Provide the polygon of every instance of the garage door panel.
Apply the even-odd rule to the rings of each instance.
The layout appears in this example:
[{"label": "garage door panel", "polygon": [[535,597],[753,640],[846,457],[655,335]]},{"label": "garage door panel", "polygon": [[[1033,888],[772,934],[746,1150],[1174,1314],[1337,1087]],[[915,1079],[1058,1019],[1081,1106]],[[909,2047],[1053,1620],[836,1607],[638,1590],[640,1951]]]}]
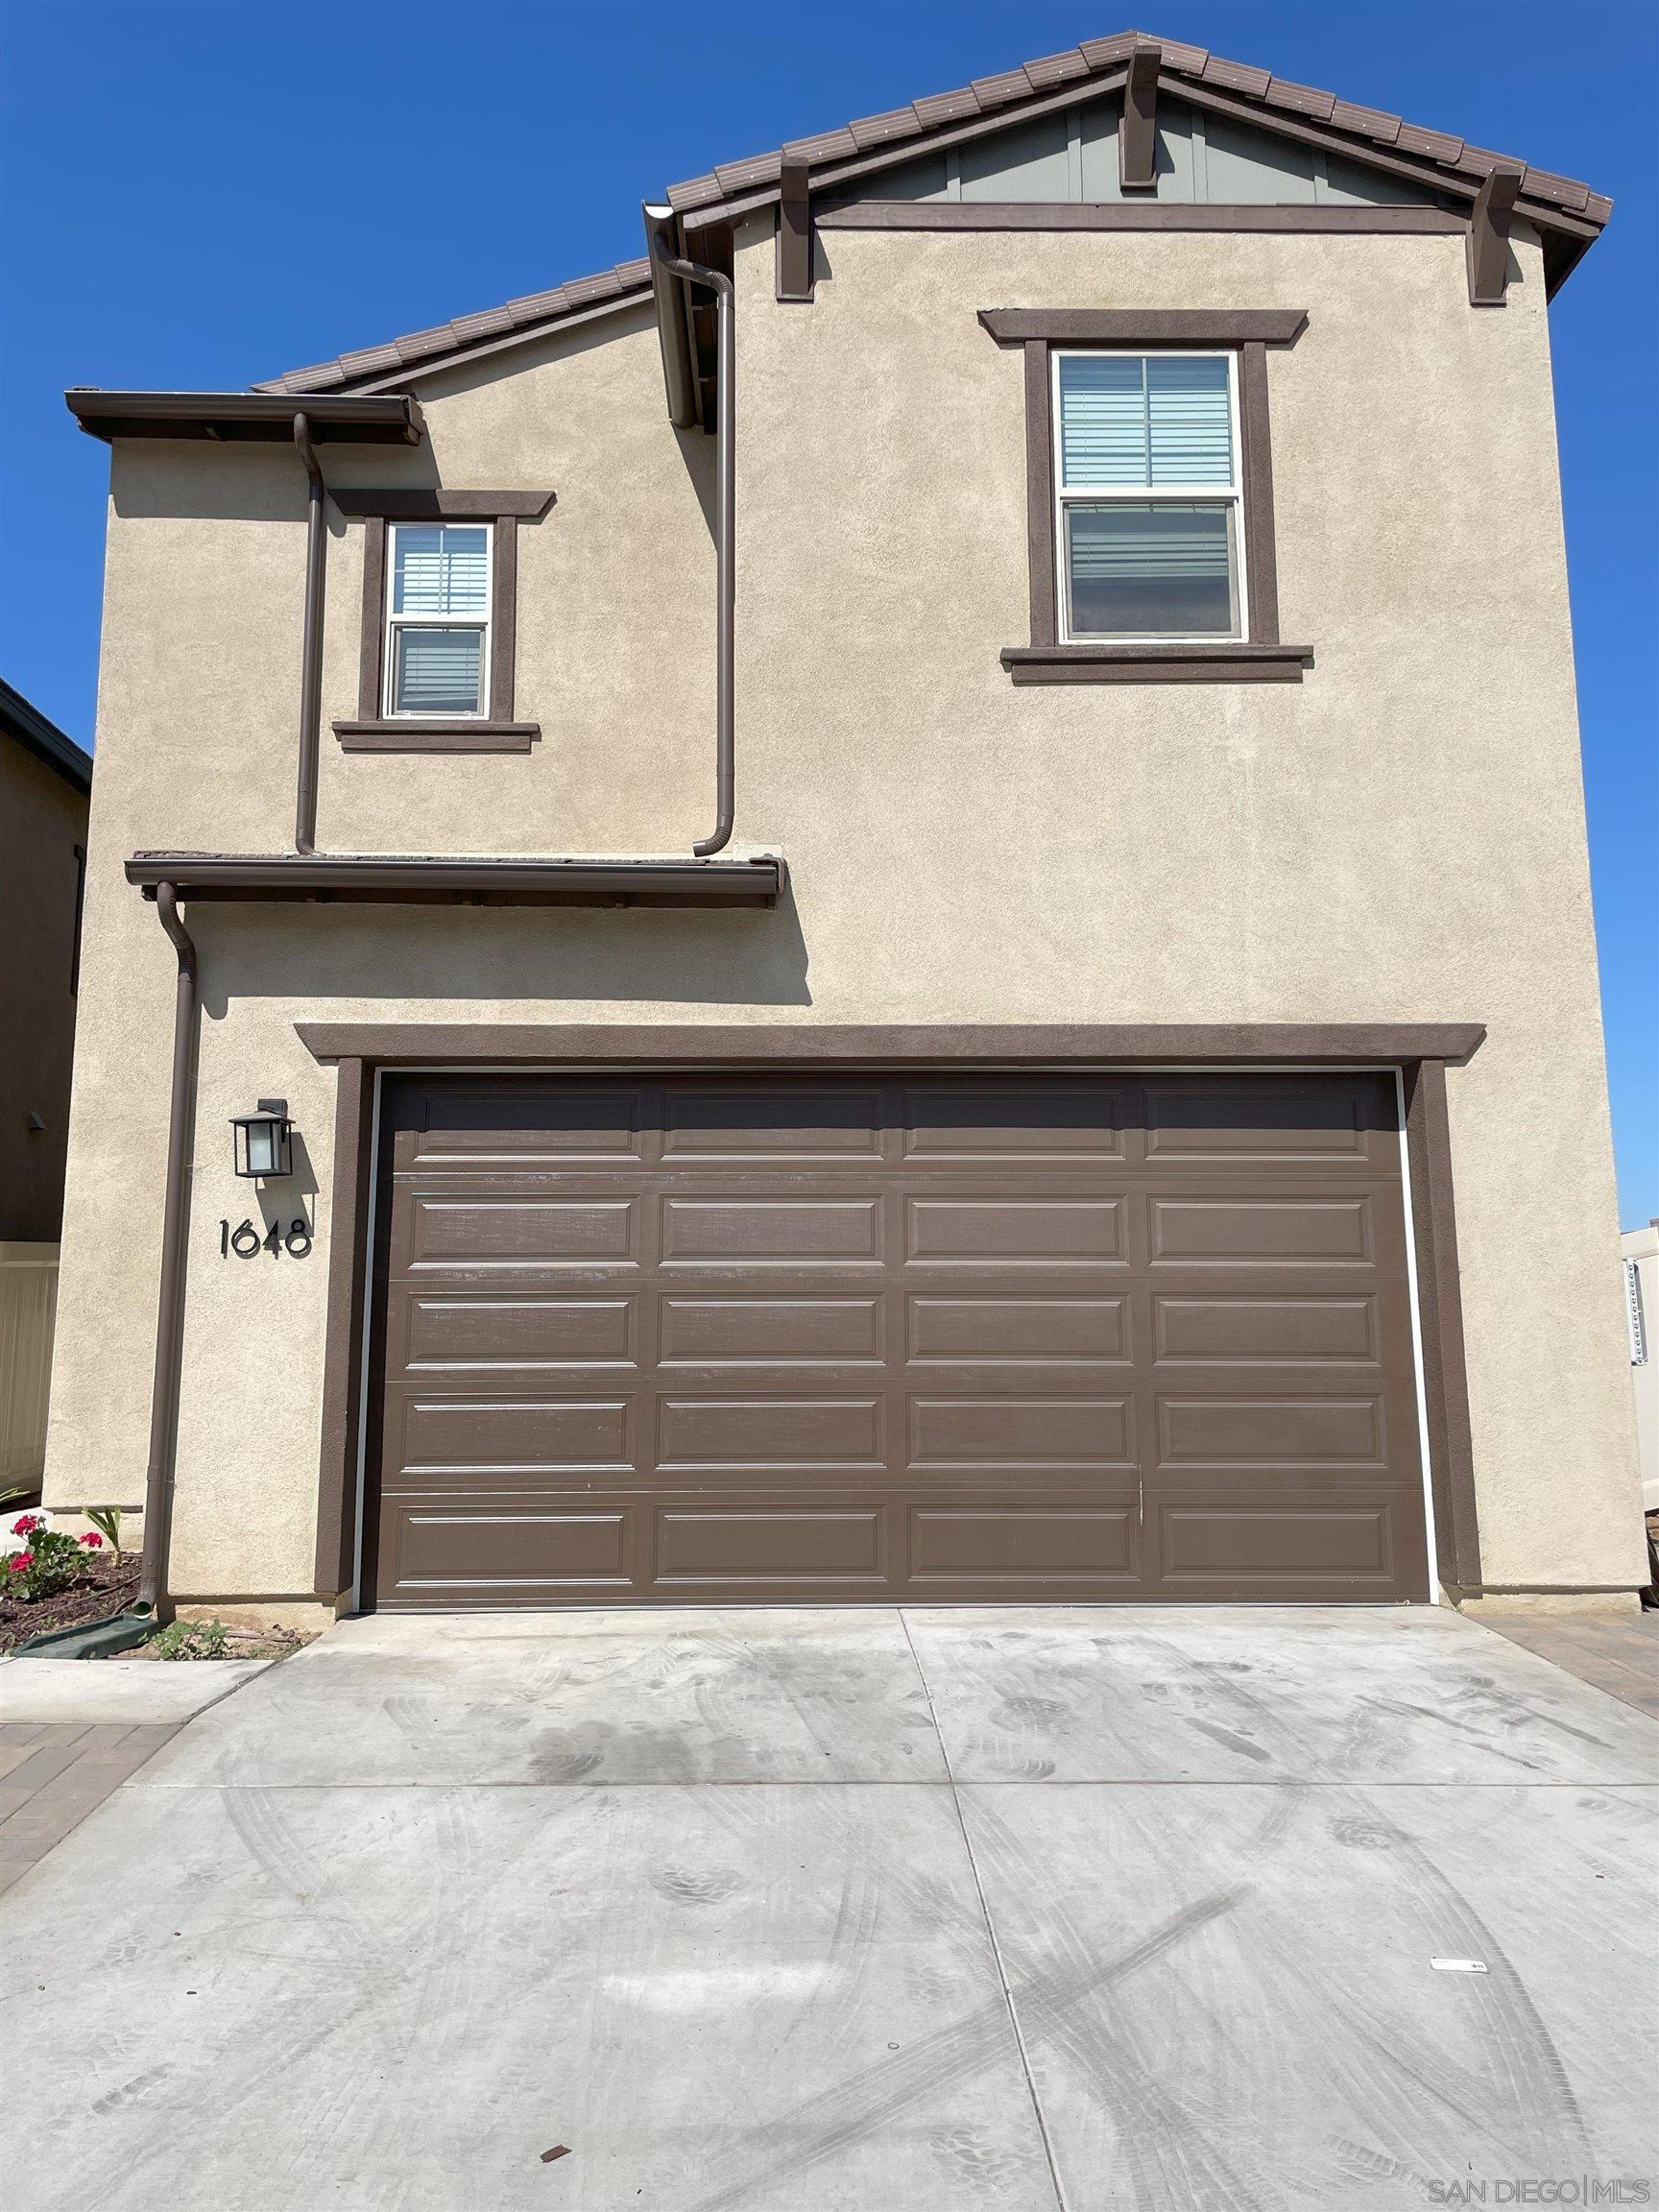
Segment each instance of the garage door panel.
[{"label": "garage door panel", "polygon": [[1262,1197],[1241,1193],[1183,1196],[1153,1194],[1149,1200],[1150,1255],[1154,1263],[1231,1265],[1294,1265],[1370,1264],[1375,1257],[1370,1192],[1330,1198]]},{"label": "garage door panel", "polygon": [[1326,1505],[1165,1503],[1159,1507],[1158,1526],[1163,1574],[1166,1583],[1222,1584],[1273,1582],[1286,1592],[1324,1588],[1334,1578],[1356,1578],[1377,1586],[1380,1595],[1393,1583],[1398,1572],[1396,1530],[1403,1504],[1397,1498]]},{"label": "garage door panel", "polygon": [[444,1376],[451,1384],[475,1377],[486,1386],[510,1373],[515,1376],[561,1374],[573,1370],[633,1368],[637,1364],[638,1299],[634,1296],[576,1296],[542,1293],[437,1295],[403,1289],[392,1309],[393,1336],[388,1349],[392,1372]]},{"label": "garage door panel", "polygon": [[872,1395],[801,1398],[769,1395],[753,1397],[691,1396],[669,1394],[659,1400],[659,1469],[669,1474],[688,1470],[853,1470],[864,1473],[885,1465],[885,1400]]},{"label": "garage door panel", "polygon": [[643,1163],[646,1151],[641,1093],[634,1086],[590,1087],[572,1083],[555,1089],[523,1085],[430,1091],[423,1100],[421,1128],[398,1130],[394,1159],[399,1171],[565,1168],[583,1164]]},{"label": "garage door panel", "polygon": [[669,1087],[662,1093],[661,1158],[665,1166],[751,1164],[762,1166],[819,1166],[828,1162],[878,1164],[884,1157],[883,1094],[879,1086],[848,1085],[808,1089],[774,1089],[764,1086]]},{"label": "garage door panel", "polygon": [[1161,1397],[1158,1402],[1158,1467],[1269,1468],[1360,1467],[1375,1472],[1383,1462],[1384,1425],[1382,1405],[1375,1396],[1235,1396]]},{"label": "garage door panel", "polygon": [[565,1473],[578,1469],[631,1471],[636,1462],[637,1402],[630,1396],[429,1395],[412,1391],[398,1394],[391,1403],[388,1440],[400,1475],[428,1468],[448,1478],[506,1471]]},{"label": "garage door panel", "polygon": [[631,1086],[596,1079],[388,1086],[396,1162],[376,1347],[381,1378],[369,1572],[391,1606],[809,1596],[868,1603],[924,1589],[930,1599],[1422,1597],[1426,1578],[1409,1292],[1391,1079],[1195,1077],[668,1078]]},{"label": "garage door panel", "polygon": [[609,1504],[576,1508],[503,1502],[488,1506],[469,1506],[463,1501],[440,1503],[391,1497],[381,1521],[381,1603],[511,1603],[544,1599],[630,1595],[635,1581],[635,1509]]},{"label": "garage door panel", "polygon": [[1083,1084],[1042,1086],[984,1083],[904,1087],[901,1094],[902,1162],[908,1166],[994,1164],[1000,1166],[1052,1165],[1071,1168],[1090,1163],[1114,1163],[1125,1157],[1122,1087]]},{"label": "garage door panel", "polygon": [[880,1295],[742,1297],[666,1293],[659,1306],[660,1363],[666,1368],[695,1367],[714,1373],[724,1367],[883,1363],[886,1350],[886,1305]]},{"label": "garage door panel", "polygon": [[1145,1093],[1145,1157],[1155,1168],[1168,1163],[1196,1164],[1249,1160],[1254,1163],[1363,1162],[1369,1158],[1374,1106],[1373,1097],[1345,1079],[1333,1084],[1310,1078],[1254,1081],[1188,1078],[1178,1084],[1148,1082]]},{"label": "garage door panel", "polygon": [[1381,1355],[1379,1302],[1374,1293],[1322,1294],[1289,1297],[1257,1293],[1241,1295],[1154,1295],[1152,1302],[1154,1350],[1160,1368],[1182,1361],[1244,1363],[1253,1367],[1262,1362],[1375,1363]]},{"label": "garage door panel", "polygon": [[1075,1583],[1084,1576],[1104,1585],[1133,1584],[1139,1574],[1139,1509],[1134,1500],[1111,1503],[1061,1503],[1027,1506],[998,1504],[920,1504],[910,1508],[910,1580],[924,1584],[935,1581],[999,1584],[1019,1575]]},{"label": "garage door panel", "polygon": [[1007,1471],[1014,1479],[1051,1468],[1123,1467],[1135,1464],[1133,1403],[1125,1397],[952,1396],[948,1398],[915,1395],[909,1407],[909,1466]]},{"label": "garage door panel", "polygon": [[661,1256],[665,1264],[877,1264],[882,1259],[883,1205],[878,1193],[820,1199],[748,1196],[671,1197],[661,1203]]},{"label": "garage door panel", "polygon": [[402,1215],[406,1235],[394,1246],[393,1267],[409,1273],[486,1267],[527,1270],[579,1263],[636,1263],[639,1255],[639,1202],[630,1197],[475,1197],[428,1190],[412,1192]]},{"label": "garage door panel", "polygon": [[1056,1363],[1122,1364],[1131,1359],[1131,1303],[1126,1295],[1070,1297],[942,1296],[912,1292],[905,1300],[907,1362],[910,1366]]},{"label": "garage door panel", "polygon": [[959,1262],[980,1266],[1070,1268],[1123,1261],[1126,1249],[1125,1200],[1112,1197],[1054,1198],[1027,1197],[987,1199],[943,1196],[935,1198],[909,1197],[905,1202],[905,1258],[915,1263]]},{"label": "garage door panel", "polygon": [[728,1593],[747,1587],[756,1594],[814,1584],[863,1584],[884,1589],[888,1582],[887,1504],[849,1503],[841,1505],[789,1508],[709,1509],[692,1505],[660,1505],[655,1512],[656,1586],[661,1590],[713,1585]]}]

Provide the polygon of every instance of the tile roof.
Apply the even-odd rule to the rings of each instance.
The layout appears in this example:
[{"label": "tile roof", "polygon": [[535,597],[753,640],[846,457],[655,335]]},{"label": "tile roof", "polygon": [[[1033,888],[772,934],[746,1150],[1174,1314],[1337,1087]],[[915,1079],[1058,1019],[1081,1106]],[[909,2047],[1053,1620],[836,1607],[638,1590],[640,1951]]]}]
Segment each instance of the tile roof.
[{"label": "tile roof", "polygon": [[349,352],[327,362],[295,370],[252,386],[256,392],[316,394],[398,374],[399,371],[426,367],[493,340],[551,328],[578,314],[633,297],[646,298],[650,290],[650,262],[641,258],[415,333]]},{"label": "tile roof", "polygon": [[1517,158],[1470,147],[1459,137],[1410,125],[1392,113],[1351,104],[1331,92],[1279,78],[1264,69],[1222,59],[1201,48],[1131,30],[1025,63],[1015,69],[801,141],[672,185],[666,197],[676,211],[685,213],[712,206],[762,184],[775,183],[784,155],[817,163],[854,158],[878,143],[884,151],[954,124],[999,113],[1015,103],[1044,97],[1119,68],[1136,50],[1158,50],[1163,74],[1260,106],[1264,125],[1271,129],[1275,111],[1308,118],[1352,136],[1360,158],[1368,147],[1423,159],[1466,181],[1478,183],[1497,163],[1524,171],[1522,196],[1578,214],[1597,227],[1605,222],[1612,204],[1579,182],[1529,168]]},{"label": "tile roof", "polygon": [[[1023,63],[1017,68],[735,161],[669,187],[667,203],[681,216],[774,195],[784,157],[819,168],[857,160],[892,161],[923,150],[937,134],[1029,102],[1051,101],[1122,67],[1137,50],[1157,49],[1161,73],[1178,93],[1184,83],[1258,108],[1263,128],[1296,117],[1346,141],[1360,161],[1373,150],[1424,165],[1425,181],[1433,184],[1435,170],[1465,187],[1477,186],[1496,166],[1522,171],[1521,199],[1545,225],[1560,210],[1579,242],[1600,230],[1613,204],[1578,180],[1563,178],[1396,116],[1155,35],[1127,31]],[[253,387],[259,391],[303,393],[327,391],[431,365],[496,337],[551,326],[582,310],[649,291],[649,263],[642,259],[428,329],[286,373]]]}]

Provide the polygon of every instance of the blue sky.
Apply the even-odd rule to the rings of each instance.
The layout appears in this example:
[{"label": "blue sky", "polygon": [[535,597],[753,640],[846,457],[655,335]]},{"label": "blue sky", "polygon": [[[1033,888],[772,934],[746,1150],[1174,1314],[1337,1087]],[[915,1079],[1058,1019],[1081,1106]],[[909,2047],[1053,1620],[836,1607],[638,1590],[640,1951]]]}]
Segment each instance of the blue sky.
[{"label": "blue sky", "polygon": [[[640,252],[638,203],[672,180],[1137,22],[1103,6],[1007,0],[683,6],[340,0],[331,5],[8,0],[0,13],[0,668],[73,735],[90,741],[95,689],[106,452],[72,427],[60,396],[67,385],[229,388],[629,258]],[[1659,410],[1655,406],[1659,11],[1647,0],[1559,6],[1491,4],[1191,5],[1167,0],[1138,23],[1587,180],[1619,202],[1613,224],[1553,307],[1553,341],[1597,914],[1624,1224],[1659,1214],[1659,1012],[1654,854],[1659,845]],[[395,158],[411,142],[424,151],[414,193]]]}]

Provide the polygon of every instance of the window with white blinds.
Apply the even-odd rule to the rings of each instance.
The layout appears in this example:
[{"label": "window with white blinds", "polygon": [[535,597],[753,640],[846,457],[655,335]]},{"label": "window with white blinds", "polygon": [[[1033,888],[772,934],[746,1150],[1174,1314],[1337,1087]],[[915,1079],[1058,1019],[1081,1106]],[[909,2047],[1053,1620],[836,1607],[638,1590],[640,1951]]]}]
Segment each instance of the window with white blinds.
[{"label": "window with white blinds", "polygon": [[1057,350],[1054,356],[1056,521],[1066,639],[1240,637],[1243,606],[1236,356],[1226,352],[1137,354]]},{"label": "window with white blinds", "polygon": [[386,712],[443,719],[483,714],[488,699],[493,526],[487,523],[431,523],[392,524],[389,567]]}]

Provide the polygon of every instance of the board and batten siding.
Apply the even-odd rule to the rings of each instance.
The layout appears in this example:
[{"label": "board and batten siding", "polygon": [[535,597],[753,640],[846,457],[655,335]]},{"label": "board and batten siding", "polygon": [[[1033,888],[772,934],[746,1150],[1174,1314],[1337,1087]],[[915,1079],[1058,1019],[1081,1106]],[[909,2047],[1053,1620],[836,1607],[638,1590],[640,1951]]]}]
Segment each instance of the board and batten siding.
[{"label": "board and batten siding", "polygon": [[40,1484],[44,1464],[57,1299],[60,1249],[58,1243],[0,1241],[0,1492]]}]

